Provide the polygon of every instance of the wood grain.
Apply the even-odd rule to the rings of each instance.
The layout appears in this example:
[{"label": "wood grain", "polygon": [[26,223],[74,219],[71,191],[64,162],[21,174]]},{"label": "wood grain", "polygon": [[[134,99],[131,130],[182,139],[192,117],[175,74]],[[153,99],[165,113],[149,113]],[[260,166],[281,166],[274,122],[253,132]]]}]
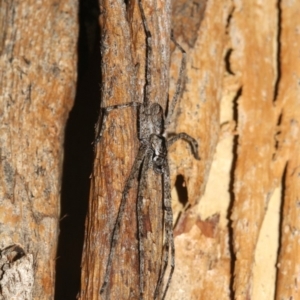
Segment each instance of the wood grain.
[{"label": "wood grain", "polygon": [[[0,121],[0,155],[1,159],[0,176],[0,249],[2,254],[11,247],[19,247],[24,253],[11,265],[11,269],[1,275],[0,284],[0,299],[53,299],[54,291],[56,254],[60,208],[60,196],[62,169],[64,129],[68,115],[73,103],[75,92],[77,54],[76,47],[78,32],[77,16],[77,1],[29,1],[0,1]],[[3,281],[14,268],[18,272],[27,269],[29,278],[18,285],[19,294],[14,294],[16,284]],[[28,292],[28,284],[31,280],[31,276],[35,277]],[[12,290],[8,291],[8,284],[13,284]],[[27,296],[22,291],[22,283]]]},{"label": "wood grain", "polygon": [[[137,108],[127,108],[112,111],[109,115],[102,140],[95,147],[95,159],[93,172],[91,178],[90,202],[86,225],[85,241],[82,262],[82,270],[80,299],[101,299],[99,293],[105,274],[111,243],[112,231],[115,225],[116,219],[125,182],[129,175],[139,146],[137,135]],[[146,44],[144,29],[137,1],[128,2],[127,7],[123,1],[106,1],[100,1],[100,21],[102,66],[101,107],[132,102],[142,102],[145,82]],[[120,238],[117,245],[110,278],[110,283],[106,290],[111,299],[139,299],[139,259],[137,233],[136,207],[137,195],[137,180],[129,193],[120,230]],[[152,39],[153,50],[151,75],[152,81],[150,92],[152,102],[158,103],[165,109],[167,104],[168,88],[170,28],[170,1],[142,1]],[[147,194],[144,200],[144,217],[145,227],[148,231],[145,235],[145,284],[144,299],[149,299],[153,297],[159,274],[162,254],[163,227],[162,218],[162,199],[161,178],[151,170],[148,172],[147,187]],[[97,126],[102,126],[100,117]]]},{"label": "wood grain", "polygon": [[280,157],[285,157],[287,162],[285,172],[283,177],[284,193],[282,201],[281,241],[278,262],[278,267],[276,293],[276,300],[293,299],[300,299],[300,289],[297,282],[299,275],[299,265],[300,261],[299,252],[299,231],[300,227],[299,218],[299,208],[300,186],[299,177],[300,149],[299,145],[300,135],[300,110],[299,87],[300,69],[299,42],[300,28],[297,21],[300,10],[300,3],[296,2],[282,1],[280,7],[282,11],[281,18],[281,53],[280,60],[281,76],[278,95],[278,99],[282,114],[280,127],[281,133],[278,138],[280,147]]}]

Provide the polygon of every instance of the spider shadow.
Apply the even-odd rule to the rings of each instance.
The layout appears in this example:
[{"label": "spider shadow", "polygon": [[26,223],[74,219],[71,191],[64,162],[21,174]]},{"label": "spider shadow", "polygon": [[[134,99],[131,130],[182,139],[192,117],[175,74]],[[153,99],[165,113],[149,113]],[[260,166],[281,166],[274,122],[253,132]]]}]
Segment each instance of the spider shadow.
[{"label": "spider shadow", "polygon": [[89,178],[92,171],[93,159],[93,147],[91,144],[94,138],[94,128],[99,110],[100,92],[99,84],[100,80],[99,28],[97,18],[99,13],[97,0],[81,0],[79,16],[80,27],[78,45],[78,74],[76,95],[74,105],[68,120],[65,133],[64,157],[61,196],[61,207],[60,232],[57,252],[56,273],[55,300],[70,300],[76,299],[76,296],[80,289],[80,270],[81,259],[84,237],[84,224],[88,206],[90,179]]}]

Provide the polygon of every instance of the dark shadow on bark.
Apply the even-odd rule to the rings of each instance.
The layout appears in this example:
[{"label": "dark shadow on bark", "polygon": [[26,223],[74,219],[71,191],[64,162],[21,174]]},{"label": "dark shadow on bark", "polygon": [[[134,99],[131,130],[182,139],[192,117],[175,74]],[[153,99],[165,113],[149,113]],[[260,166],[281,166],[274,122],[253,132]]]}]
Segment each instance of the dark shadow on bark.
[{"label": "dark shadow on bark", "polygon": [[100,104],[100,59],[98,18],[99,12],[97,0],[81,0],[79,16],[80,28],[78,44],[78,78],[75,102],[67,123],[65,135],[64,156],[61,198],[61,210],[60,231],[56,265],[56,275],[55,300],[74,300],[80,289],[80,268],[84,234],[84,224],[88,205],[90,181],[89,177],[92,171],[93,157],[93,150],[94,128],[99,110]]}]

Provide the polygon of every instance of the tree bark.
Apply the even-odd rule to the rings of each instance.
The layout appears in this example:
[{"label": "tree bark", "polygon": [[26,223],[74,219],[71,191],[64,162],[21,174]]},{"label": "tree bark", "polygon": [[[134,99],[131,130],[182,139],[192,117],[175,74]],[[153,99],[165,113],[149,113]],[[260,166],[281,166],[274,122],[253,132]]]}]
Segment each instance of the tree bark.
[{"label": "tree bark", "polygon": [[[228,252],[228,232],[226,227],[222,228],[220,224],[219,209],[212,211],[205,220],[199,210],[209,178],[221,129],[220,123],[221,101],[223,87],[224,65],[224,57],[228,40],[226,29],[228,18],[232,9],[231,1],[173,1],[173,20],[172,24],[178,41],[187,51],[187,69],[184,93],[177,108],[177,114],[173,124],[174,132],[186,131],[200,142],[199,152],[201,161],[196,163],[186,144],[182,142],[177,144],[170,152],[173,194],[173,210],[177,220],[174,230],[176,254],[176,266],[173,279],[167,299],[223,299],[229,296],[230,274],[230,256]],[[185,189],[185,193],[181,192]]]},{"label": "tree bark", "polygon": [[77,15],[77,2],[68,0],[60,1],[45,1],[41,2],[26,0],[28,1],[0,1],[0,109],[1,123],[0,138],[1,142],[0,151],[1,160],[0,197],[0,299],[54,299],[55,266],[60,210],[60,193],[62,169],[64,127],[74,98],[76,75],[76,45],[78,32]]},{"label": "tree bark", "polygon": [[[188,146],[183,141],[169,150],[173,201],[176,266],[167,299],[291,299],[300,299],[297,281],[298,276],[299,186],[298,180],[299,148],[299,32],[298,17],[300,8],[298,1],[235,1],[199,1],[173,1],[172,27],[176,41],[187,51],[187,68],[183,95],[176,109],[177,113],[168,130],[170,134],[184,131],[200,141],[200,162],[195,161]],[[136,111],[133,107],[113,111],[109,114],[103,139],[95,146],[95,162],[91,183],[90,206],[86,224],[86,237],[84,249],[81,299],[99,299],[99,291],[104,277],[111,238],[125,181],[128,176],[139,146],[136,127]],[[102,60],[102,107],[134,101],[142,102],[145,80],[145,35],[136,1],[122,2],[101,1]],[[165,46],[168,50],[170,29],[168,5],[161,1],[143,1],[153,40],[153,80],[151,102],[159,102],[165,109],[168,89],[171,100],[174,93],[181,56],[171,43],[170,75],[168,80],[169,56],[161,54]],[[109,288],[111,299],[138,299],[139,268],[136,211],[137,182],[130,192],[116,252]],[[144,212],[151,231],[147,239],[148,269],[145,299],[152,299],[161,260],[163,238],[161,192],[161,183],[154,174],[148,174],[147,207]]]},{"label": "tree bark", "polygon": [[281,241],[278,262],[276,294],[276,300],[296,299],[300,299],[300,288],[297,283],[299,275],[299,265],[300,261],[299,250],[299,240],[300,226],[299,217],[300,213],[299,209],[300,187],[299,177],[300,143],[300,96],[299,92],[300,62],[299,50],[300,45],[299,36],[299,22],[298,18],[300,11],[300,2],[289,3],[288,1],[282,1],[280,6],[281,14],[281,28],[280,43],[281,41],[280,66],[281,74],[278,95],[278,104],[281,110],[281,121],[279,130],[281,131],[279,140],[280,150],[278,156],[283,158],[286,163],[285,171],[282,177],[284,192],[282,199]]},{"label": "tree bark", "polygon": [[[111,243],[112,234],[115,224],[125,183],[129,175],[138,150],[139,144],[137,128],[137,108],[131,107],[111,111],[104,126],[100,117],[96,129],[96,139],[101,127],[105,126],[104,134],[99,143],[95,143],[95,158],[93,172],[91,176],[91,184],[89,209],[86,224],[85,242],[83,251],[80,299],[101,299],[99,292],[104,280]],[[100,18],[102,70],[102,92],[101,107],[134,102],[143,102],[144,88],[146,81],[146,37],[137,0],[126,3],[122,1],[102,0],[100,4]],[[104,296],[109,295],[110,299],[139,299],[139,258],[137,234],[137,180],[130,190],[120,228],[120,235],[116,248],[109,284]],[[142,1],[149,29],[151,33],[152,46],[151,69],[150,103],[159,103],[165,110],[167,104],[169,67],[170,22],[170,1]],[[144,300],[153,298],[159,274],[162,252],[163,229],[162,220],[162,189],[160,176],[149,170],[147,174],[147,194],[144,200],[144,223],[147,230],[144,241],[145,255],[145,277]]]}]

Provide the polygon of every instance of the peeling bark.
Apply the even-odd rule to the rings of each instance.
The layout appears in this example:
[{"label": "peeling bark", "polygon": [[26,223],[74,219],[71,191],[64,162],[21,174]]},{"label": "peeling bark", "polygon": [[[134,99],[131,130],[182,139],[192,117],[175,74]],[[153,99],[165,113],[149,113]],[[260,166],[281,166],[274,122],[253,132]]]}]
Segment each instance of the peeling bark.
[{"label": "peeling bark", "polygon": [[[169,294],[166,299],[225,299],[229,296],[230,274],[230,257],[228,247],[228,229],[219,225],[218,211],[204,219],[198,211],[201,204],[200,200],[204,194],[220,134],[220,113],[224,71],[224,57],[228,39],[226,32],[227,20],[232,8],[231,1],[197,1],[197,7],[193,1],[181,1],[181,7],[195,7],[189,11],[189,17],[173,15],[173,24],[178,35],[178,42],[187,50],[187,67],[185,89],[177,108],[172,128],[173,132],[186,132],[198,140],[200,144],[199,151],[201,160],[196,162],[192,156],[189,147],[183,142],[178,143],[175,147],[170,149],[170,155],[173,192],[173,210],[178,222],[175,228],[176,266]],[[182,176],[182,184],[186,189],[186,195],[175,195],[179,188],[176,182],[178,175]],[[217,230],[211,235],[206,236],[206,228],[210,226],[212,219]],[[180,227],[186,222],[190,224],[182,233]],[[179,4],[177,1],[172,13],[177,13]],[[202,22],[193,22],[198,11],[197,19],[203,18]],[[183,28],[177,29],[178,24],[185,24]],[[174,68],[171,67],[171,81],[174,73]],[[171,60],[178,63],[174,54]]]},{"label": "peeling bark", "polygon": [[[267,299],[276,293],[276,299],[299,299],[298,284],[298,209],[299,120],[299,27],[298,23],[299,5],[297,1],[253,1],[241,0],[173,1],[172,25],[169,25],[170,3],[154,1],[143,1],[153,40],[153,79],[151,102],[158,102],[166,109],[168,88],[172,99],[182,54],[168,41],[171,27],[178,42],[187,51],[187,69],[185,73],[185,88],[168,131],[169,135],[184,131],[200,141],[200,162],[195,161],[188,146],[183,141],[170,149],[170,157],[173,204],[176,221],[174,225],[176,256],[176,268],[167,299]],[[82,282],[81,299],[99,299],[99,292],[104,276],[111,238],[125,181],[128,176],[138,149],[135,108],[127,108],[109,113],[104,137],[95,147],[95,162],[91,182],[90,206],[86,224],[86,236],[82,266]],[[100,19],[102,34],[102,107],[134,101],[142,102],[145,79],[145,35],[136,1],[104,1],[100,3],[102,13]],[[110,299],[138,299],[139,268],[136,211],[137,182],[130,191],[111,275]],[[156,175],[149,172],[146,216],[149,234],[145,240],[147,255],[147,266],[145,299],[152,299],[161,261],[162,231],[161,182]],[[269,264],[268,276],[257,271],[258,245],[268,248],[262,228],[270,211],[269,203],[273,196],[283,202],[279,209],[281,217],[280,243],[271,230],[266,234],[274,241],[270,257],[278,257],[278,270],[272,260]],[[274,214],[274,224],[280,223],[277,210]],[[101,119],[96,126],[101,126]]]}]

